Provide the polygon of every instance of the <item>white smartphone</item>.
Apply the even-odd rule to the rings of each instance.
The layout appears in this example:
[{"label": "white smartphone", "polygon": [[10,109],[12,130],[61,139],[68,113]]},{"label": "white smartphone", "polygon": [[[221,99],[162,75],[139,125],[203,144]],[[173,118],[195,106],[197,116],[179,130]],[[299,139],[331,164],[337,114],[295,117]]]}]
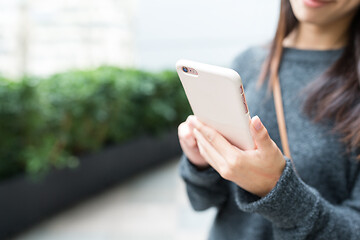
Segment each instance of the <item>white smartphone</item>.
[{"label": "white smartphone", "polygon": [[229,142],[243,150],[255,149],[255,146],[250,131],[250,116],[246,101],[241,78],[237,72],[231,69],[201,63],[188,60],[179,60],[176,64],[176,69],[193,112],[198,119],[207,125],[215,129],[226,138]]}]

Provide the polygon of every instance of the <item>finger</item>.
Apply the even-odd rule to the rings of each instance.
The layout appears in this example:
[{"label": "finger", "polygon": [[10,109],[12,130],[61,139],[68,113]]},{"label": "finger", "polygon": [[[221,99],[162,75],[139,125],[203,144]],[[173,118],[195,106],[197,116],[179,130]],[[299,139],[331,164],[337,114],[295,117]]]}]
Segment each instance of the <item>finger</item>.
[{"label": "finger", "polygon": [[181,147],[184,152],[198,152],[198,148],[197,144],[194,146],[190,145],[186,142],[180,139],[179,142]]},{"label": "finger", "polygon": [[267,130],[263,124],[258,116],[254,116],[251,120],[251,124],[250,127],[252,135],[255,141],[258,148],[258,149],[263,150],[267,150],[271,148],[274,148],[274,144],[269,135]]},{"label": "finger", "polygon": [[194,129],[194,133],[200,153],[204,158],[213,168],[219,172],[220,168],[225,162],[223,158],[205,138],[197,129]]},{"label": "finger", "polygon": [[184,124],[184,122],[180,124],[178,128],[178,132],[179,140],[183,142],[188,146],[190,147],[194,147],[196,146],[196,142],[195,137],[193,134],[192,129],[190,129],[189,124],[185,122]]},{"label": "finger", "polygon": [[195,119],[197,118],[193,115],[189,115],[186,120],[187,124],[188,123],[192,122],[190,121],[195,118]]},{"label": "finger", "polygon": [[189,115],[186,120],[186,124],[187,123],[189,128],[191,131],[192,133],[193,131],[193,130],[195,127],[193,123],[192,122],[197,119],[194,115]]},{"label": "finger", "polygon": [[237,148],[236,148],[230,143],[219,133],[215,130],[210,127],[207,126],[195,118],[191,118],[189,123],[190,125],[194,125],[194,126],[206,139],[216,150],[216,151],[226,159],[233,158],[238,150]]}]

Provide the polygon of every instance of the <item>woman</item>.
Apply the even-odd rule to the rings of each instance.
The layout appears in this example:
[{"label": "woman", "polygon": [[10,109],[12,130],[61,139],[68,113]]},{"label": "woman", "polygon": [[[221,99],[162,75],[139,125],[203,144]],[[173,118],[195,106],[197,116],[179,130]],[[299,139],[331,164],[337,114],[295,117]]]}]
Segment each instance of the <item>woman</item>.
[{"label": "woman", "polygon": [[[360,239],[360,57],[360,0],[282,0],[278,29],[270,50],[263,48],[251,48],[236,58],[233,68],[241,74],[245,85],[248,105],[251,113],[258,116],[252,118],[250,126],[257,149],[249,151],[243,151],[232,145],[214,130],[206,126],[192,116],[179,126],[179,139],[185,155],[181,161],[181,174],[185,181],[190,201],[194,209],[200,211],[214,206],[219,209],[208,238],[218,240],[237,239]],[[272,95],[268,93],[278,73],[280,81],[289,145],[293,162],[282,154],[279,148],[281,144]]]}]

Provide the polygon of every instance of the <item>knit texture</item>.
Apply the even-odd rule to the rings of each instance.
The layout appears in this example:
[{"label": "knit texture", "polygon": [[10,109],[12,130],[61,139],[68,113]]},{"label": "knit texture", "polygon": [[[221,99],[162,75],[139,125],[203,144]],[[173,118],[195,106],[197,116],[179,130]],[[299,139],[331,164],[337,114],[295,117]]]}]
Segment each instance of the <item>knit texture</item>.
[{"label": "knit texture", "polygon": [[[208,238],[212,240],[243,239],[247,240],[258,239],[300,239],[360,239],[360,166],[355,154],[346,152],[346,147],[340,140],[341,136],[332,132],[332,121],[316,124],[303,113],[303,104],[306,94],[304,88],[327,70],[341,54],[343,50],[316,51],[285,48],[279,72],[285,117],[291,154],[298,174],[294,170],[290,160],[286,158],[286,166],[277,184],[269,194],[262,198],[256,196],[242,189],[233,183],[225,180],[212,168],[200,171],[183,156],[180,165],[180,173],[186,184],[189,199],[194,209],[199,211],[213,207],[217,207],[218,211]],[[267,129],[270,136],[281,150],[281,145],[274,104],[272,95],[268,93],[266,84],[260,88],[256,87],[262,64],[269,51],[263,48],[257,47],[249,49],[241,54],[234,60],[233,68],[241,75],[245,88],[245,92],[249,109],[252,116],[258,115]]]}]

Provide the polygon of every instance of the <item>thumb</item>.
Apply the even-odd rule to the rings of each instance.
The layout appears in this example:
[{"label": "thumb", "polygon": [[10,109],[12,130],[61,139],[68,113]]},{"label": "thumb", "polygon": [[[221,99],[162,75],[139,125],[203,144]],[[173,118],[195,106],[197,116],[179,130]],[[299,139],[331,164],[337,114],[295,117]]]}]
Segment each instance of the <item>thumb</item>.
[{"label": "thumb", "polygon": [[258,116],[254,116],[251,120],[251,125],[250,129],[255,142],[258,148],[258,149],[262,149],[265,150],[273,146],[273,143],[269,135],[267,130],[263,124]]}]

